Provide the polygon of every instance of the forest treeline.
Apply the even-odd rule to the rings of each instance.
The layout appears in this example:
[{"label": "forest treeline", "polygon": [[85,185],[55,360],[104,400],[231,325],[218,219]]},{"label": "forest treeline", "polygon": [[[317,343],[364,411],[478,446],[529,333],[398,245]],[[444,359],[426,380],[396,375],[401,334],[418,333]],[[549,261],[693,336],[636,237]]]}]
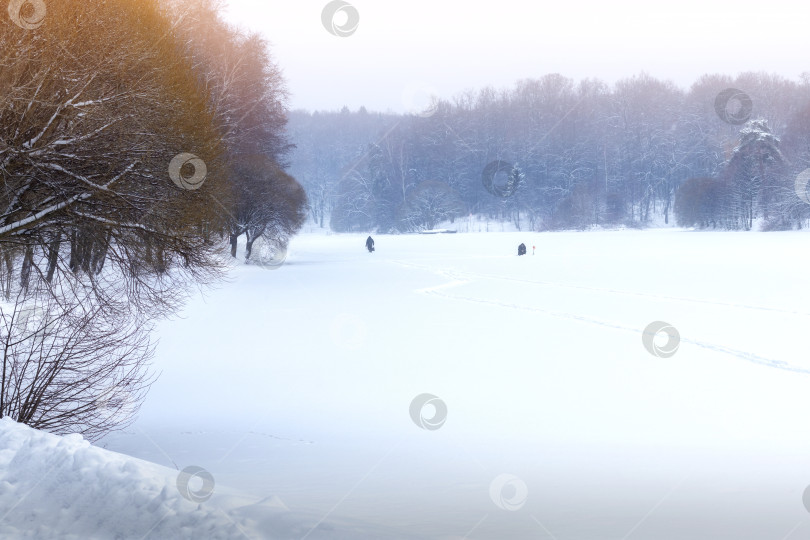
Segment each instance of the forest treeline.
[{"label": "forest treeline", "polygon": [[796,178],[810,166],[810,74],[804,74],[798,82],[767,73],[745,73],[738,76],[704,75],[687,90],[644,73],[609,86],[597,80],[575,81],[557,74],[522,81],[502,92],[491,88],[463,93],[450,100],[437,100],[421,114],[383,114],[360,111],[318,112],[292,111],[289,129],[297,148],[291,158],[291,171],[303,184],[309,196],[312,219],[337,231],[375,230],[385,232],[420,230],[468,213],[513,221],[520,229],[547,230],[625,225],[638,226],[677,221],[678,225],[730,229],[788,229],[808,225],[810,205]]},{"label": "forest treeline", "polygon": [[130,420],[151,381],[147,367],[153,348],[148,334],[157,319],[175,312],[191,287],[222,278],[229,246],[233,256],[238,238],[246,236],[248,249],[260,238],[281,251],[306,218],[306,197],[303,188],[286,170],[290,144],[285,133],[287,118],[285,83],[264,39],[231,27],[220,17],[221,4],[213,0],[35,0],[11,3],[0,28],[0,207],[0,340],[3,350],[0,378],[0,415],[59,433],[78,431],[92,439]]}]

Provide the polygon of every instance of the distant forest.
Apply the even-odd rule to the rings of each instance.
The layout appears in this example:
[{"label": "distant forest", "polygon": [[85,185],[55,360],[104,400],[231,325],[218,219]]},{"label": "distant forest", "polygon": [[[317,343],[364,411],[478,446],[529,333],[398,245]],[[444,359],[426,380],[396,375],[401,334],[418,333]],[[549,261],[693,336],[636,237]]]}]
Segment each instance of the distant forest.
[{"label": "distant forest", "polygon": [[403,232],[433,228],[438,223],[471,214],[511,221],[522,230],[586,229],[595,226],[643,226],[675,222],[680,226],[737,230],[783,230],[810,226],[810,201],[805,190],[810,166],[810,72],[797,81],[766,73],[745,73],[738,76],[704,75],[687,90],[642,73],[611,86],[597,80],[575,81],[557,74],[520,81],[510,90],[485,89],[463,93],[450,100],[437,100],[421,114],[398,115],[360,111],[318,112],[292,111],[287,130],[296,147],[291,156],[290,172],[307,190],[311,216],[320,226],[339,231]]}]

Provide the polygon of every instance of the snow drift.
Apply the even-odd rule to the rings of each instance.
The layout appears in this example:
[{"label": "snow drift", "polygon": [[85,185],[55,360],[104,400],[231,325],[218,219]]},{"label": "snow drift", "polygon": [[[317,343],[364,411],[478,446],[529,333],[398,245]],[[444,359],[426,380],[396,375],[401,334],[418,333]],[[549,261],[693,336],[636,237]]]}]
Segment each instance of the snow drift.
[{"label": "snow drift", "polygon": [[[0,538],[123,539],[133,538],[176,539],[195,538],[218,539],[271,538],[390,538],[384,531],[365,531],[359,526],[338,528],[319,517],[290,512],[276,496],[252,503],[235,493],[217,486],[212,497],[203,503],[196,503],[184,497],[178,488],[178,471],[93,446],[77,434],[60,437],[32,429],[4,417],[0,422]],[[199,491],[201,487],[191,484],[191,492]]]}]

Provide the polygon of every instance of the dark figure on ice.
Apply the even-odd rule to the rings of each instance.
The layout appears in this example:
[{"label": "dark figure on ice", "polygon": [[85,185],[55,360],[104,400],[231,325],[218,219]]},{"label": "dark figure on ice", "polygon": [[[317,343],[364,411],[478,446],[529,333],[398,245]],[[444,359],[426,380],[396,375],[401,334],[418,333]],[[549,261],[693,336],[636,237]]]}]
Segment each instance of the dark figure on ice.
[{"label": "dark figure on ice", "polygon": [[521,256],[526,254],[527,250],[525,244],[521,243],[518,247],[518,255]]},{"label": "dark figure on ice", "polygon": [[365,244],[367,248],[370,253],[374,251],[375,250],[374,245],[374,241],[370,235],[367,239]]}]

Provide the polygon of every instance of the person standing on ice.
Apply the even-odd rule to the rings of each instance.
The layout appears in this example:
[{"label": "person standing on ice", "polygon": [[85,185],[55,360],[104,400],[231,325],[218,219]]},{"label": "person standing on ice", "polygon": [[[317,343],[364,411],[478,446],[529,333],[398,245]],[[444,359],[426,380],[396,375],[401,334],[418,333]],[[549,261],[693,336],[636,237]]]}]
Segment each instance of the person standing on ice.
[{"label": "person standing on ice", "polygon": [[374,251],[375,250],[374,245],[374,241],[370,235],[367,239],[365,244],[367,248],[370,253]]}]

